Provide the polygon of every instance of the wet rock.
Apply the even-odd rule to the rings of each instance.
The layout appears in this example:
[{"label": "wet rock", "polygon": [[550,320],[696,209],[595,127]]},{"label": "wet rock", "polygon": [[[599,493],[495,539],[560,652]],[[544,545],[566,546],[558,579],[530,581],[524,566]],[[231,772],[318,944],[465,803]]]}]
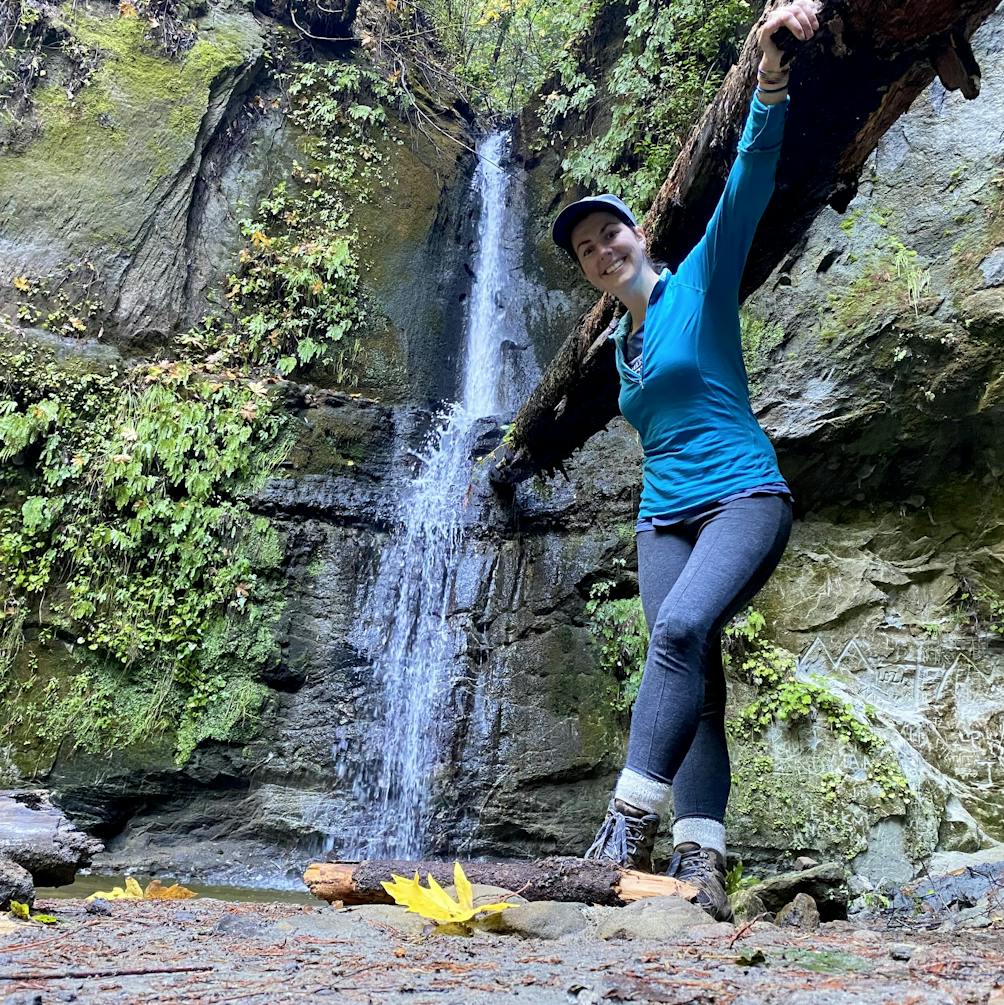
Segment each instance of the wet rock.
[{"label": "wet rock", "polygon": [[755,894],[766,911],[776,913],[802,893],[808,894],[818,907],[820,917],[824,920],[832,920],[846,917],[848,901],[847,870],[837,863],[825,863],[803,870],[784,873],[768,877],[749,892]]},{"label": "wet rock", "polygon": [[109,916],[113,913],[109,904],[101,898],[97,898],[86,902],[84,909],[87,914],[94,916]]},{"label": "wet rock", "polygon": [[596,933],[599,938],[606,940],[651,938],[658,939],[708,924],[710,916],[698,906],[678,897],[653,897],[640,900],[621,908],[613,909],[609,915],[600,922]]},{"label": "wet rock", "polygon": [[945,875],[927,879],[904,886],[900,891],[912,902],[918,902],[932,911],[962,910],[975,907],[985,900],[991,892],[1004,888],[1004,861],[970,866]]},{"label": "wet rock", "polygon": [[497,932],[547,940],[554,939],[580,932],[589,926],[583,911],[585,905],[571,902],[538,901],[523,904],[510,910],[502,912],[492,919],[490,930]]},{"label": "wet rock", "polygon": [[968,852],[958,851],[934,853],[928,862],[926,872],[932,876],[942,876],[969,867],[1004,863],[1004,843],[995,843],[989,847],[976,851]]},{"label": "wet rock", "polygon": [[15,900],[21,903],[32,904],[34,900],[34,887],[31,875],[26,869],[9,859],[0,858],[0,911],[5,911],[9,909],[11,900]]},{"label": "wet rock", "polygon": [[820,926],[820,916],[816,903],[812,897],[805,893],[799,893],[792,901],[777,912],[775,922],[778,927],[792,927],[807,930],[814,930]]},{"label": "wet rock", "polygon": [[277,935],[275,925],[252,915],[242,914],[227,914],[216,922],[212,929],[212,934],[243,938],[262,938]]},{"label": "wet rock", "polygon": [[60,809],[51,804],[47,791],[0,791],[0,855],[20,865],[30,873],[36,886],[58,886],[71,883],[78,869],[90,864],[92,856],[102,849],[101,843],[78,830]]},{"label": "wet rock", "polygon": [[19,991],[5,997],[2,1001],[2,1005],[43,1005],[43,998],[40,992],[28,991]]},{"label": "wet rock", "polygon": [[820,863],[816,860],[808,856],[799,856],[794,863],[794,869],[797,871],[802,871],[819,865]]},{"label": "wet rock", "polygon": [[276,924],[277,930],[294,934],[314,935],[327,937],[358,934],[361,928],[373,928],[388,927],[402,935],[420,935],[430,929],[432,923],[401,906],[388,904],[365,904],[292,917]]},{"label": "wet rock", "polygon": [[[718,941],[724,938],[730,938],[735,934],[736,925],[726,922],[712,922],[708,924],[695,925],[690,930],[691,936],[697,940]],[[762,930],[762,926],[758,923],[757,930]]]},{"label": "wet rock", "polygon": [[768,918],[773,918],[773,912],[769,912],[763,901],[758,895],[755,889],[748,889],[739,891],[730,897],[734,913],[737,918],[744,920],[759,916],[764,916]]}]

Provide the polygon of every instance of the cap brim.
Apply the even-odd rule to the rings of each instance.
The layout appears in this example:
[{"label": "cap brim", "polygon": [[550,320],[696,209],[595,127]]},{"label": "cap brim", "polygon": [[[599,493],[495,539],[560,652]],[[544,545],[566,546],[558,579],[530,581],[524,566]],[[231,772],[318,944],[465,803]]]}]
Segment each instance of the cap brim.
[{"label": "cap brim", "polygon": [[559,213],[552,226],[552,240],[575,259],[575,253],[571,243],[571,234],[573,229],[582,219],[595,212],[601,211],[610,213],[629,225],[634,226],[634,221],[627,217],[619,207],[601,199],[591,199],[587,198],[570,204]]}]

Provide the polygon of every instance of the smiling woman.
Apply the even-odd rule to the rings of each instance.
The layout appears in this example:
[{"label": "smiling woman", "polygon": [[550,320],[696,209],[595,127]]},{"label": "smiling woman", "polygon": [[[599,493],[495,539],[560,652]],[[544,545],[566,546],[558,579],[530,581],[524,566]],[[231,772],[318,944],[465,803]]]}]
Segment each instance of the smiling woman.
[{"label": "smiling woman", "polygon": [[725,886],[725,813],[731,777],[725,730],[725,685],[721,648],[722,627],[765,585],[785,549],[792,524],[791,494],[779,471],[773,447],[753,414],[742,356],[738,310],[739,284],[757,225],[771,197],[786,115],[788,71],[771,36],[782,26],[804,41],[818,28],[814,1],[796,0],[767,17],[758,36],[763,55],[748,118],[725,189],[703,236],[675,272],[657,269],[647,254],[646,237],[629,208],[612,193],[583,199],[563,208],[551,229],[555,242],[574,258],[590,285],[615,297],[627,309],[612,335],[620,384],[619,409],[639,433],[644,452],[643,483],[637,533],[640,590],[651,643],[633,712],[627,760],[602,824],[586,856],[648,871],[660,819],[674,799],[672,874],[699,886],[701,905],[720,920],[732,918]]}]

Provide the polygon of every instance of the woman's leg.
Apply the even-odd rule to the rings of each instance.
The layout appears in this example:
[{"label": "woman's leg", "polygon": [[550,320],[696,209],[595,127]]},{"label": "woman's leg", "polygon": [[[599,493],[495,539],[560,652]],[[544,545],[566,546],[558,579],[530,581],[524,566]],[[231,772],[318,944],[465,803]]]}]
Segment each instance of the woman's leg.
[{"label": "woman's leg", "polygon": [[[613,861],[622,866],[648,871],[652,868],[651,857],[660,822],[669,805],[670,787],[666,781],[625,768],[621,773],[612,799],[594,840],[585,853],[585,857]],[[637,535],[639,582],[643,608],[650,632],[664,598],[686,565],[692,551],[694,532],[679,532],[674,528],[644,531]]]},{"label": "woman's leg", "polygon": [[[672,782],[687,757],[689,775],[695,785],[719,786],[717,814],[724,816],[721,791],[727,799],[727,759],[721,757],[723,733],[718,733],[716,715],[702,720],[706,694],[705,677],[710,645],[718,645],[720,629],[764,586],[783,553],[791,528],[791,506],[784,497],[763,495],[744,498],[719,506],[701,519],[694,545],[685,565],[661,603],[653,625],[643,681],[635,703],[628,749],[627,770],[666,783]],[[725,693],[716,680],[707,694],[720,705]],[[703,722],[708,726],[691,759],[687,756]]]},{"label": "woman's leg", "polygon": [[[639,587],[642,606],[650,637],[664,600],[686,566],[693,550],[696,529],[678,525],[642,532],[636,535]],[[646,763],[633,766],[629,763],[619,778],[614,797],[631,806],[652,813],[663,815],[668,809],[670,801],[670,787],[668,779],[649,773]],[[632,714],[632,736],[641,701],[641,694],[635,702]]]}]

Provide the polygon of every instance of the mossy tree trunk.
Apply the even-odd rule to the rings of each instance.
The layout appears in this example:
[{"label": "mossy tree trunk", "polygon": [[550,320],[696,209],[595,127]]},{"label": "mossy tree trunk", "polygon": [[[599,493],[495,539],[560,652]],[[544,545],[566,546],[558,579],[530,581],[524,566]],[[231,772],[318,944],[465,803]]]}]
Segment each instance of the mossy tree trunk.
[{"label": "mossy tree trunk", "polygon": [[[815,216],[827,204],[842,212],[855,194],[862,167],[882,136],[937,75],[946,88],[976,98],[981,74],[967,40],[997,7],[997,0],[907,0],[893,9],[878,0],[847,0],[827,3],[821,13],[822,29],[798,51],[792,79],[792,93],[776,190],[752,245],[741,287],[741,300],[758,287],[805,233]],[[497,449],[489,475],[496,485],[513,485],[541,471],[553,471],[617,414],[617,379],[608,332],[615,319],[616,300],[605,294],[589,311],[559,349],[534,392],[519,411],[505,443]],[[643,221],[653,255],[675,268],[701,236],[722,191],[745,119],[759,58],[755,27],[716,97],[694,129]]]}]

